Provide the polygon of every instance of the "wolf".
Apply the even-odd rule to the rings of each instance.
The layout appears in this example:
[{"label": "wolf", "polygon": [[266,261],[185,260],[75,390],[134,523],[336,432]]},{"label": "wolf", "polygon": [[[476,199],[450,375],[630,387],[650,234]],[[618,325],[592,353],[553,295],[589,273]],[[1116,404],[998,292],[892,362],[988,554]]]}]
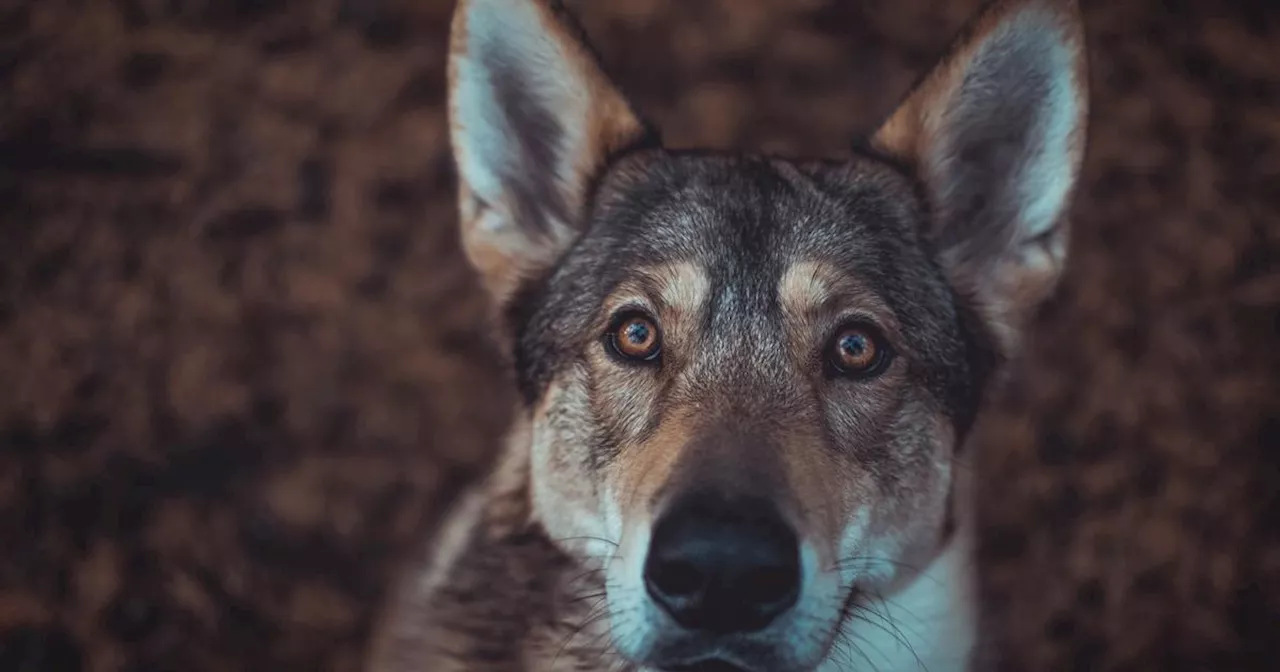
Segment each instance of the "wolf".
[{"label": "wolf", "polygon": [[970,669],[980,637],[973,585],[971,488],[999,488],[967,470],[967,439],[988,395],[1018,355],[1029,316],[1052,294],[1067,258],[1070,202],[1085,146],[1088,88],[1082,21],[1075,0],[1004,0],[986,6],[877,128],[839,157],[803,158],[669,148],[608,76],[573,19],[553,0],[461,0],[451,28],[448,93],[462,248],[492,301],[492,328],[519,394],[508,442],[489,475],[460,496],[390,599],[367,664],[372,672],[615,670],[682,672],[779,672]]}]

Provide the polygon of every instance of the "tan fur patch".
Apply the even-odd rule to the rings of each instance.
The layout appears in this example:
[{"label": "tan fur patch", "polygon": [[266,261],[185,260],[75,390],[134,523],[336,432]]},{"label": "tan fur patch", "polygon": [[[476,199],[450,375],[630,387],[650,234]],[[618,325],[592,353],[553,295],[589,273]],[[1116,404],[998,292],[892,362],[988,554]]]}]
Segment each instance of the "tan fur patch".
[{"label": "tan fur patch", "polygon": [[[600,329],[604,329],[613,314],[630,306],[645,309],[657,320],[662,340],[664,371],[657,375],[647,370],[635,371],[623,370],[601,351],[590,359],[598,381],[603,381],[594,400],[599,415],[629,436],[638,436],[653,417],[659,393],[679,371],[688,357],[688,349],[696,340],[709,295],[709,281],[703,268],[691,262],[675,262],[668,264],[638,269],[605,300],[598,318]],[[656,460],[668,471],[674,463],[674,456],[635,455],[655,451],[664,455],[678,451],[680,444],[673,436],[688,436],[686,424],[679,417],[666,420],[658,436],[642,445],[634,446],[625,451],[629,459],[639,460],[648,469],[653,466],[649,461]],[[624,473],[629,468],[625,460],[619,467]],[[623,482],[631,480],[624,475]]]},{"label": "tan fur patch", "polygon": [[779,299],[788,316],[798,320],[818,314],[855,306],[884,324],[886,328],[899,329],[895,314],[878,295],[860,283],[857,279],[846,274],[834,265],[816,261],[801,261],[792,265],[783,273],[778,286]]},{"label": "tan fur patch", "polygon": [[864,499],[865,489],[861,482],[867,480],[867,475],[847,461],[835,459],[816,432],[816,423],[798,423],[787,428],[781,440],[784,447],[782,458],[788,491],[794,502],[795,511],[790,513],[799,535],[814,542],[820,553],[831,556],[821,558],[826,562],[834,561],[837,554],[834,544],[841,538],[845,522]]},{"label": "tan fur patch", "polygon": [[[670,364],[678,364],[681,344],[689,344],[696,340],[700,317],[705,310],[709,299],[710,283],[705,270],[695,263],[686,261],[636,269],[632,276],[623,282],[604,302],[604,308],[601,314],[601,327],[617,311],[628,305],[640,306],[653,313],[659,320],[665,349],[677,359]],[[675,347],[667,349],[664,343],[672,343]]]},{"label": "tan fur patch", "polygon": [[652,439],[622,454],[617,465],[617,488],[620,508],[629,515],[639,516],[648,514],[662,488],[669,482],[689,443],[689,439],[694,427],[693,419],[686,413],[679,413],[668,419]]},{"label": "tan fur patch", "polygon": [[833,265],[816,261],[799,261],[785,270],[778,283],[778,296],[793,333],[793,339],[812,340],[825,328],[832,326],[828,323],[838,317],[850,318],[856,316],[869,318],[884,331],[886,336],[896,343],[901,342],[900,334],[901,326],[895,314],[879,296],[853,277]]}]

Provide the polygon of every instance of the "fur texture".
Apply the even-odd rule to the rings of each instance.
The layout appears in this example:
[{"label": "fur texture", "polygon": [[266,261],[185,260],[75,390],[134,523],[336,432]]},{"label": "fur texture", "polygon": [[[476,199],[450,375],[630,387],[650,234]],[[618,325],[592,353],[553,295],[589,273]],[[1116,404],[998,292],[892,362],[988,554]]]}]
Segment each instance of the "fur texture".
[{"label": "fur texture", "polygon": [[[447,519],[431,554],[411,576],[372,667],[379,672],[453,668],[559,669],[563,667],[673,669],[718,662],[740,670],[847,670],[893,619],[890,604],[906,602],[920,629],[877,644],[888,668],[963,669],[973,640],[968,517],[956,458],[1003,361],[1014,353],[1022,319],[1049,290],[1065,251],[1058,239],[1084,143],[1085,98],[1083,48],[1075,5],[1068,1],[1030,0],[992,4],[872,138],[868,149],[841,160],[812,161],[662,148],[605,76],[569,19],[554,3],[530,0],[469,0],[457,8],[451,53],[452,139],[461,179],[459,194],[464,248],[487,282],[524,404],[500,471]],[[763,496],[800,536],[801,584],[798,603],[759,632],[711,636],[678,625],[652,601],[643,574],[655,523],[678,500],[694,493],[730,500]],[[851,324],[865,326],[888,363],[875,376],[851,377],[831,369],[832,339]],[[662,341],[660,359],[626,362],[609,344],[618,319],[644,314]],[[500,573],[527,581],[476,595]]]}]

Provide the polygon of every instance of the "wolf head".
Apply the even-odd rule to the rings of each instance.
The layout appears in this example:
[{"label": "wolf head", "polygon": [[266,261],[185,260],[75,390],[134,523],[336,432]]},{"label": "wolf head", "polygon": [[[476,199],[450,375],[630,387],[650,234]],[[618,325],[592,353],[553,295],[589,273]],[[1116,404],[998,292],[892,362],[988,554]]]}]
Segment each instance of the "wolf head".
[{"label": "wolf head", "polygon": [[559,5],[545,0],[463,0],[456,13],[450,56],[451,135],[458,171],[463,248],[491,294],[520,388],[531,439],[531,487],[535,517],[568,555],[604,571],[613,649],[634,663],[668,670],[715,660],[746,669],[805,670],[821,664],[861,596],[909,582],[948,542],[958,452],[999,364],[1016,350],[1026,316],[1054,287],[1066,254],[1065,214],[1083,153],[1086,110],[1085,62],[1079,16],[1072,0],[1018,0],[990,5],[870,138],[847,159],[819,161],[667,150],[607,76]]}]

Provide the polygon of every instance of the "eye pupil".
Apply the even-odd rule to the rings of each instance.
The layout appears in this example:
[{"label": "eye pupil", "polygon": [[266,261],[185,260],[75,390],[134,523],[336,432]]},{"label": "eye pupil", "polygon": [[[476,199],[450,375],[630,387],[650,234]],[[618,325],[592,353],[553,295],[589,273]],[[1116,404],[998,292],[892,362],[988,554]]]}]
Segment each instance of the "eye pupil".
[{"label": "eye pupil", "polygon": [[843,352],[853,358],[858,358],[864,355],[868,348],[868,344],[865,335],[861,334],[847,334],[840,340],[840,345]]},{"label": "eye pupil", "polygon": [[650,331],[647,326],[642,322],[637,320],[628,324],[626,328],[626,335],[629,341],[637,345],[644,345],[649,339],[650,335]]}]

